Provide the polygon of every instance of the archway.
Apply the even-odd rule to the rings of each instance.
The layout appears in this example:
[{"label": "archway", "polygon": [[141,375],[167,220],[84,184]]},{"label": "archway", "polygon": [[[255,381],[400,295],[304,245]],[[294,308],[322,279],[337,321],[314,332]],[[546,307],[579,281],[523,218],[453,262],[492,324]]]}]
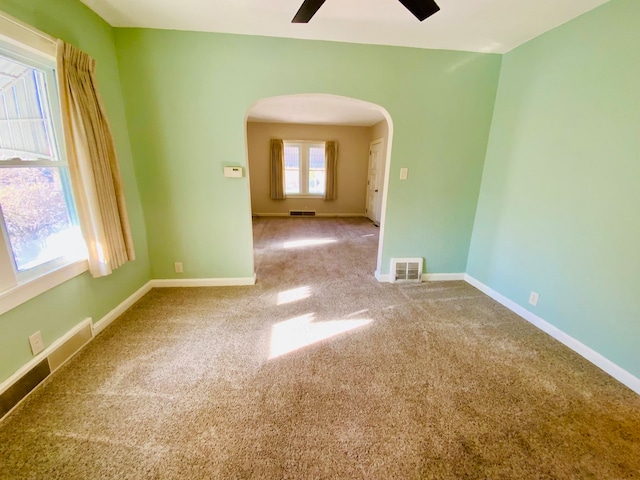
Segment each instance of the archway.
[{"label": "archway", "polygon": [[[295,125],[347,127],[370,127],[372,132],[371,144],[383,141],[381,168],[382,177],[380,183],[381,195],[378,201],[379,207],[379,235],[376,265],[376,277],[380,273],[386,221],[386,211],[393,132],[393,125],[391,117],[385,108],[379,105],[359,99],[328,94],[297,94],[265,98],[258,101],[248,109],[245,118],[245,136],[247,155],[247,186],[253,215],[288,216],[291,212],[268,213],[256,211],[256,192],[252,192],[252,176],[251,172],[252,154],[250,142],[250,127],[257,123]],[[263,190],[258,193],[261,198],[265,197],[266,182],[263,178],[260,183]],[[333,212],[324,214],[324,216],[355,216],[348,212],[344,214]],[[262,171],[253,172],[262,176],[266,167],[261,167]],[[301,208],[299,211],[304,214],[308,211]],[[304,205],[299,200],[296,205]],[[301,137],[294,140],[306,140]],[[359,216],[365,216],[363,210]],[[303,194],[296,198],[304,198]],[[308,210],[314,214],[315,210]]]}]

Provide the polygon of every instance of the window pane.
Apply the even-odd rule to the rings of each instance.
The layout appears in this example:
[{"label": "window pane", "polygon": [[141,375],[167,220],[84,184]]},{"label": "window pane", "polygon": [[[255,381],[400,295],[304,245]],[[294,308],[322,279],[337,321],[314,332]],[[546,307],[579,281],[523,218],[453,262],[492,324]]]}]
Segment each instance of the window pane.
[{"label": "window pane", "polygon": [[323,195],[325,191],[326,178],[325,173],[325,151],[324,147],[309,147],[309,167],[308,190],[310,194],[316,194]]},{"label": "window pane", "polygon": [[84,243],[75,219],[73,204],[64,169],[39,167],[0,168],[0,203],[16,266],[20,272],[59,258],[78,259],[86,257]]},{"label": "window pane", "polygon": [[48,100],[45,73],[4,57],[0,57],[0,161],[18,157],[23,160],[56,160],[52,123],[48,107]]},{"label": "window pane", "polygon": [[285,146],[284,158],[285,160],[285,169],[299,169],[300,163],[299,148],[296,146],[290,147],[292,146]]},{"label": "window pane", "polygon": [[324,195],[325,191],[325,186],[326,182],[325,178],[325,171],[315,170],[309,171],[309,194],[315,194]]},{"label": "window pane", "polygon": [[285,194],[298,194],[301,192],[300,177],[300,150],[298,146],[285,146],[284,152],[285,162]]},{"label": "window pane", "polygon": [[311,147],[309,149],[309,165],[310,169],[320,169],[325,170],[325,148]]},{"label": "window pane", "polygon": [[298,170],[285,170],[285,192],[288,194],[300,194],[300,175]]}]

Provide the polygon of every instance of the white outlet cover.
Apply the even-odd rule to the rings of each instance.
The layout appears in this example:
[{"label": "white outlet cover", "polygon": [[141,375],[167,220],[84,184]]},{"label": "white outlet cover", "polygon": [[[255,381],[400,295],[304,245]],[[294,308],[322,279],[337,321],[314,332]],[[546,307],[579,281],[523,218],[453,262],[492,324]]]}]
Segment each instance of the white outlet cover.
[{"label": "white outlet cover", "polygon": [[37,355],[44,350],[44,342],[40,330],[29,337],[29,341],[33,355]]},{"label": "white outlet cover", "polygon": [[529,301],[530,304],[534,306],[536,306],[538,302],[539,296],[540,295],[536,292],[532,291],[530,294]]},{"label": "white outlet cover", "polygon": [[404,168],[404,167],[400,169],[400,179],[402,180],[406,180],[408,177],[408,168]]},{"label": "white outlet cover", "polygon": [[175,261],[174,266],[175,273],[183,273],[183,266],[182,262],[176,262]]}]

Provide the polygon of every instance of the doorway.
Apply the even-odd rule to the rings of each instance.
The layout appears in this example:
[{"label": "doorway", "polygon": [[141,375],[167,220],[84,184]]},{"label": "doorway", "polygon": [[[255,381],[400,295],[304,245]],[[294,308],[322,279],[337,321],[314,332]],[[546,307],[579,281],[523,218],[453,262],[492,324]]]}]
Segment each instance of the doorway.
[{"label": "doorway", "polygon": [[376,226],[380,226],[381,215],[382,197],[384,186],[384,178],[383,149],[384,140],[383,138],[371,142],[369,150],[369,161],[367,181],[366,215]]},{"label": "doorway", "polygon": [[[375,259],[376,277],[380,271],[384,236],[385,213],[392,132],[392,123],[388,112],[381,106],[353,98],[322,94],[308,94],[266,98],[257,102],[248,111],[246,117],[247,166],[248,188],[254,219],[272,216],[289,217],[294,213],[299,215],[338,218],[359,217],[364,221],[367,217],[377,228],[377,255]],[[300,141],[337,140],[338,148],[338,193],[335,201],[314,198],[310,195],[286,195],[283,200],[270,195],[273,167],[270,152],[271,139],[287,141]],[[354,155],[353,141],[342,137],[342,130],[350,128],[360,129],[360,133],[355,134],[358,139],[358,153]],[[358,161],[356,169],[361,172],[358,180],[352,179],[354,168],[344,170],[350,162]],[[361,189],[360,203],[352,201],[355,189]],[[321,134],[330,127],[334,128],[327,139]],[[368,130],[367,136],[363,138],[362,129]],[[257,227],[254,220],[254,234]],[[348,203],[349,209],[342,208]]]}]

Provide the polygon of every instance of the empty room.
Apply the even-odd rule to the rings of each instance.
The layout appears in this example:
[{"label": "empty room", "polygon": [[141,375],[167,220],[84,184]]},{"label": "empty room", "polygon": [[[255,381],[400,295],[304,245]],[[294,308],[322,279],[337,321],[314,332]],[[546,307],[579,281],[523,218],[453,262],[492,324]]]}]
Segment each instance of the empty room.
[{"label": "empty room", "polygon": [[0,479],[292,478],[399,479],[633,478],[640,477],[640,253],[640,3],[636,0],[326,0],[222,1],[182,0],[0,0]]}]

